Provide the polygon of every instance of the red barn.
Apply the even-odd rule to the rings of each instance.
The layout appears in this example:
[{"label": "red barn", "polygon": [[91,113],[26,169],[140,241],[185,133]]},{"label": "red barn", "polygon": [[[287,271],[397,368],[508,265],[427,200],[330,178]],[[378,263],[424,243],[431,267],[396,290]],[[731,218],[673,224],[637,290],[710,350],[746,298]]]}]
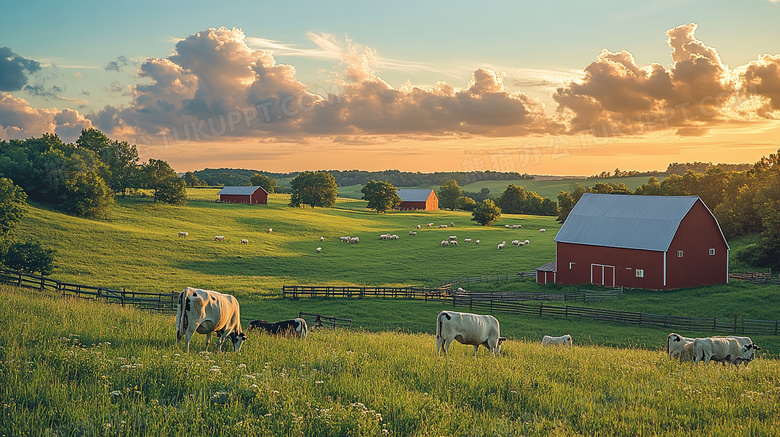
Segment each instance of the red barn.
[{"label": "red barn", "polygon": [[220,201],[230,203],[263,204],[267,204],[268,198],[268,193],[262,186],[230,186],[228,187],[224,187],[219,193]]},{"label": "red barn", "polygon": [[438,210],[438,198],[433,189],[398,189],[397,194],[401,199],[401,203],[395,208],[401,210]]},{"label": "red barn", "polygon": [[553,275],[556,283],[567,285],[592,283],[607,286],[663,290],[724,283],[728,283],[728,245],[716,219],[700,198],[695,196],[662,196],[616,195],[586,193],[576,204],[556,236],[556,267]]}]

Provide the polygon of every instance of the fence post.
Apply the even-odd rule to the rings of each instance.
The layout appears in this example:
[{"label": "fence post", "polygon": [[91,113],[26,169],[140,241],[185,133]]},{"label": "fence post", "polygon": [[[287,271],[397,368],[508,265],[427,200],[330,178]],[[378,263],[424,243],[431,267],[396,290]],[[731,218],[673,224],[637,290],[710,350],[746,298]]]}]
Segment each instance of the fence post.
[{"label": "fence post", "polygon": [[40,289],[42,292],[45,288],[45,279],[42,275],[41,278]]},{"label": "fence post", "polygon": [[737,331],[738,315],[736,314],[735,313],[734,322],[733,334],[737,335]]},{"label": "fence post", "polygon": [[539,312],[539,316],[542,317],[543,315],[543,302],[544,301],[540,302]]},{"label": "fence post", "polygon": [[22,285],[22,274],[20,271],[18,274],[18,286],[21,287]]}]

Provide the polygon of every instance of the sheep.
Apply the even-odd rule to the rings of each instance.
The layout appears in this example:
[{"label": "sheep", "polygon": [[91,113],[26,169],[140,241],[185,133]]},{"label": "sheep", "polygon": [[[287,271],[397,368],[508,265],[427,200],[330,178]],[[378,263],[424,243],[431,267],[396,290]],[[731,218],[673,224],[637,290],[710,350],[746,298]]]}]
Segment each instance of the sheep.
[{"label": "sheep", "polygon": [[226,240],[225,237],[221,235],[218,235],[214,237],[215,241],[224,241]]},{"label": "sheep", "polygon": [[519,246],[520,245],[520,241],[518,240],[512,240],[511,243],[511,245],[515,246]]},{"label": "sheep", "polygon": [[421,229],[421,225],[419,223],[417,226],[417,229]]},{"label": "sheep", "polygon": [[417,232],[415,231],[410,231],[409,234],[411,236],[417,236]]},{"label": "sheep", "polygon": [[356,244],[360,242],[359,237],[352,237],[351,239],[350,237],[349,243],[354,244]]},{"label": "sheep", "polygon": [[461,293],[463,293],[467,291],[461,287],[458,287],[456,291],[456,292]]},{"label": "sheep", "polygon": [[442,240],[441,242],[441,246],[448,246],[450,244],[449,241],[445,240]]},{"label": "sheep", "polygon": [[325,238],[324,236],[320,236],[320,242],[324,242],[324,238]]},{"label": "sheep", "polygon": [[449,243],[450,245],[454,245],[456,246],[458,245],[458,241],[456,240],[450,240]]},{"label": "sheep", "polygon": [[540,233],[546,232],[546,229],[544,228],[542,228],[538,231],[540,231]]},{"label": "sheep", "polygon": [[341,242],[349,242],[350,238],[349,236],[343,236],[339,238],[340,243]]},{"label": "sheep", "polygon": [[503,243],[502,243],[497,246],[498,250],[500,250],[504,248],[506,244],[505,242]]},{"label": "sheep", "polygon": [[249,244],[249,240],[247,239],[241,239],[240,244],[244,245],[248,245]]},{"label": "sheep", "polygon": [[526,240],[524,241],[525,245],[529,244],[531,242],[528,240]]},{"label": "sheep", "polygon": [[322,251],[322,247],[317,247],[316,249],[316,253],[321,253]]},{"label": "sheep", "polygon": [[391,234],[389,239],[394,240],[399,240],[399,236],[394,234],[392,236]]},{"label": "sheep", "polygon": [[454,222],[451,222],[450,225],[450,227],[455,227],[455,226]]},{"label": "sheep", "polygon": [[511,228],[518,229],[522,228],[522,225],[518,224],[516,224],[511,226],[513,227]]},{"label": "sheep", "polygon": [[449,240],[457,240],[457,236],[453,235],[451,235],[450,237],[449,235]]},{"label": "sheep", "polygon": [[443,224],[438,227],[441,229],[443,229],[448,227],[448,225],[444,224]]},{"label": "sheep", "polygon": [[273,233],[273,229],[272,228],[268,228],[267,232],[269,233]]},{"label": "sheep", "polygon": [[511,227],[511,225],[507,224],[503,226],[507,229],[510,229]]},{"label": "sheep", "polygon": [[434,223],[428,223],[427,222],[426,227],[433,227],[434,225]]},{"label": "sheep", "polygon": [[472,241],[472,239],[468,238],[464,239],[464,242],[469,243],[473,242]]},{"label": "sheep", "polygon": [[186,237],[184,238],[188,237],[189,233],[187,232],[179,232],[178,235],[178,237]]},{"label": "sheep", "polygon": [[478,238],[475,242],[476,245],[479,245],[480,241]]}]

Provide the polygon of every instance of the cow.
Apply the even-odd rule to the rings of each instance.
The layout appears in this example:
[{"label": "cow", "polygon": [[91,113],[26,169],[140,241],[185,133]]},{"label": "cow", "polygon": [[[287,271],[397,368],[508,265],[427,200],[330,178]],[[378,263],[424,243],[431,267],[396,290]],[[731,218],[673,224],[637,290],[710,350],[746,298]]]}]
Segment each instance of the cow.
[{"label": "cow", "polygon": [[694,342],[684,343],[681,352],[678,359],[682,362],[694,362]]},{"label": "cow", "polygon": [[206,335],[206,350],[208,350],[212,332],[219,336],[218,349],[220,352],[225,339],[230,338],[236,352],[240,351],[241,346],[246,337],[241,328],[240,319],[240,309],[239,302],[234,296],[213,291],[187,287],[179,294],[176,319],[177,329],[177,347],[184,337],[187,352],[189,352],[190,341],[195,332]]},{"label": "cow", "polygon": [[286,337],[291,336],[301,338],[305,338],[308,333],[308,326],[306,322],[303,318],[296,318],[294,319],[286,320],[273,323],[266,322],[265,320],[255,320],[250,323],[248,331],[249,332],[256,329],[264,331],[271,335],[277,335]]},{"label": "cow", "polygon": [[689,343],[693,344],[694,338],[683,337],[678,334],[674,333],[670,333],[667,337],[667,353],[670,359],[676,358],[680,358],[682,361],[681,355],[684,346]]},{"label": "cow", "polygon": [[240,244],[244,245],[248,245],[249,244],[249,240],[247,239],[241,239]]},{"label": "cow", "polygon": [[562,336],[556,337],[545,335],[542,340],[541,344],[545,346],[562,346],[560,345],[568,346],[572,346],[572,339],[571,335],[567,334]]},{"label": "cow", "polygon": [[476,358],[479,346],[483,345],[495,356],[499,355],[502,343],[507,339],[500,336],[500,326],[498,321],[493,315],[481,315],[448,311],[441,311],[436,317],[436,334],[437,356],[440,356],[441,350],[448,356],[448,350],[452,341],[456,340],[462,344],[474,346],[474,357]]},{"label": "cow", "polygon": [[696,338],[694,341],[694,362],[697,363],[701,361],[708,363],[711,361],[726,362],[730,364],[737,364],[744,363],[746,365],[755,358],[755,351],[762,349],[751,342],[747,344],[741,344],[741,341],[733,337],[710,337],[708,338]]},{"label": "cow", "polygon": [[223,241],[223,243],[226,239],[225,236],[219,235],[215,236],[215,241]]},{"label": "cow", "polygon": [[188,237],[189,233],[187,232],[179,232],[178,235],[178,237],[184,237],[184,238]]}]

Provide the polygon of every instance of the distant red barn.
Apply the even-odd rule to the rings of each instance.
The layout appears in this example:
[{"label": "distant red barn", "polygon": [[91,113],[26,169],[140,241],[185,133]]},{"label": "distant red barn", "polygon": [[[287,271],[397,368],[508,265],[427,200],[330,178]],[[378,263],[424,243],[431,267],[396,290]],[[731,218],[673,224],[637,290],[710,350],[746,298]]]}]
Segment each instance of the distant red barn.
[{"label": "distant red barn", "polygon": [[549,264],[537,269],[537,281],[547,283],[551,277],[554,282],[565,285],[584,284],[663,290],[715,284],[728,282],[728,245],[716,219],[700,198],[695,196],[661,196],[611,195],[587,193],[577,202],[556,236],[556,264],[551,274]]},{"label": "distant red barn", "polygon": [[438,210],[438,198],[433,189],[398,189],[397,194],[401,199],[401,203],[395,208],[401,210]]},{"label": "distant red barn", "polygon": [[260,204],[267,204],[268,198],[268,192],[261,186],[230,186],[222,188],[219,193],[220,202],[233,203]]}]

